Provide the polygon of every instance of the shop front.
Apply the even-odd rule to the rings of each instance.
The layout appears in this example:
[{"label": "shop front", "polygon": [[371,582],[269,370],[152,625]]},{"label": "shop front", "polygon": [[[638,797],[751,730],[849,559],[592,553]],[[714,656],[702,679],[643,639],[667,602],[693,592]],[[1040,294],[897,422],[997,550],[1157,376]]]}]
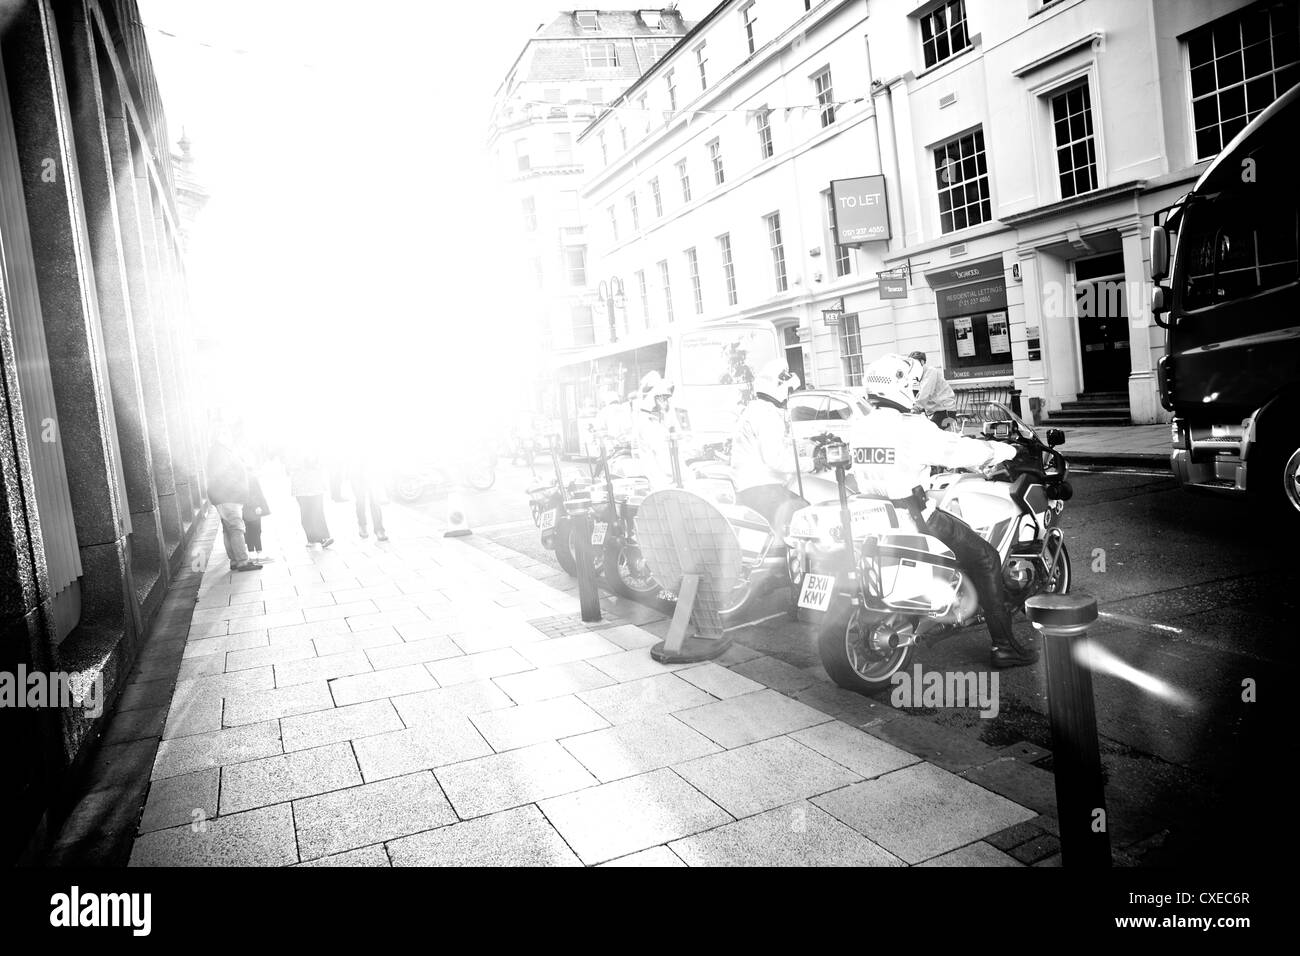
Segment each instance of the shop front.
[{"label": "shop front", "polygon": [[943,369],[946,378],[952,381],[969,382],[996,379],[1010,380],[1013,375],[1012,351],[1005,279],[1002,258],[998,258],[929,273],[924,277],[934,292],[942,346]]}]

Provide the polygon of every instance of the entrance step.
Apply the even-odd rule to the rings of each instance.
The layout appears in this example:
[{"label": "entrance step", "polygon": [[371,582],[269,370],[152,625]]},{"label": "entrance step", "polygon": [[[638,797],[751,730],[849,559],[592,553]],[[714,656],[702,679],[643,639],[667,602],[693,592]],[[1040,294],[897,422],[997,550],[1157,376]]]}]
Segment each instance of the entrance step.
[{"label": "entrance step", "polygon": [[1080,426],[1120,426],[1132,424],[1127,391],[1077,393],[1075,400],[1063,402],[1060,410],[1051,412],[1046,419],[1046,424]]}]

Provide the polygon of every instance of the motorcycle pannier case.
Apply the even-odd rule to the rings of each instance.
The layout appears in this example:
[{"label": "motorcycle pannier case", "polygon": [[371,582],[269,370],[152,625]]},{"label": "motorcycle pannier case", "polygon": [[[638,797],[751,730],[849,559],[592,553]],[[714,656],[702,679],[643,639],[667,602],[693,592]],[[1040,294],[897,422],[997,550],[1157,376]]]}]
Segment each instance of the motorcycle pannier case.
[{"label": "motorcycle pannier case", "polygon": [[940,616],[948,613],[956,601],[963,576],[952,552],[938,539],[924,534],[900,532],[877,534],[868,538],[863,546],[865,561],[865,584],[871,597],[887,608],[907,613]]}]

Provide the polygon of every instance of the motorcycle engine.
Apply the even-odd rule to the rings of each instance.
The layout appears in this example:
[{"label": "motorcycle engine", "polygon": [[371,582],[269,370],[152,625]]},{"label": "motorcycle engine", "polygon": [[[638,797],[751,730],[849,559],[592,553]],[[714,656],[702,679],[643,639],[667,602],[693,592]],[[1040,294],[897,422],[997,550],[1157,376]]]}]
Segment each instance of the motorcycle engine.
[{"label": "motorcycle engine", "polygon": [[1003,572],[1004,586],[1010,594],[1017,595],[1029,590],[1033,587],[1037,574],[1034,558],[1011,556]]}]

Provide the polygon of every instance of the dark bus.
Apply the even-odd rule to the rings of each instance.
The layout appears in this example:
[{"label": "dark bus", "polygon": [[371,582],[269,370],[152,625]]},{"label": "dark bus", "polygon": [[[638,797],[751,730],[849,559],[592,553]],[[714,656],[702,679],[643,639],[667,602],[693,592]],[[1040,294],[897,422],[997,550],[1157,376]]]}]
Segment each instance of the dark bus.
[{"label": "dark bus", "polygon": [[1161,403],[1173,413],[1171,466],[1183,487],[1250,495],[1280,516],[1300,521],[1300,225],[1300,161],[1294,143],[1300,120],[1299,84],[1274,101],[1226,146],[1183,199],[1158,215],[1151,239],[1154,319],[1168,331],[1166,353],[1157,365]]}]

